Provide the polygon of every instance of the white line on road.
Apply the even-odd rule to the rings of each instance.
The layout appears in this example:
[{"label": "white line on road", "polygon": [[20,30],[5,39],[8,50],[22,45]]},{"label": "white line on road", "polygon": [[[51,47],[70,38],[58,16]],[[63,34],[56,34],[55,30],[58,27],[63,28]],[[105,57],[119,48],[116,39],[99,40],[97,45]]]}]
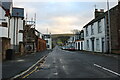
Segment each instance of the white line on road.
[{"label": "white line on road", "polygon": [[95,66],[102,69],[112,73],[118,76],[120,76],[120,74],[116,72],[106,68],[97,64],[94,64],[94,66]]}]

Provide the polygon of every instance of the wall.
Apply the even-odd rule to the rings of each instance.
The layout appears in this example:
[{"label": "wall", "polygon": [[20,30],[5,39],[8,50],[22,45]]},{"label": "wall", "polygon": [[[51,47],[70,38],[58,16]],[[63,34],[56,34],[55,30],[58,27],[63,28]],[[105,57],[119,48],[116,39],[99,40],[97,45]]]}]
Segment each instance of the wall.
[{"label": "wall", "polygon": [[[14,41],[15,43],[15,45],[19,45],[19,42],[23,42],[23,34],[18,32],[21,30],[23,30],[23,20],[20,18],[18,18],[18,26],[17,23],[17,18],[13,18],[13,16],[10,21],[10,34],[9,32],[11,40],[11,44],[13,45]],[[13,38],[14,34],[14,30],[15,32],[15,41],[14,40],[14,36]],[[15,30],[14,27],[14,22],[15,24]],[[17,37],[16,38],[16,36],[17,36]],[[16,39],[17,39],[17,40],[16,41]]]},{"label": "wall", "polygon": [[46,41],[40,38],[38,38],[37,49],[37,51],[42,51],[46,50]]},{"label": "wall", "polygon": [[[104,38],[105,40],[105,18],[101,19],[102,33],[98,33],[98,22],[94,22],[93,26],[94,30],[94,35],[91,35],[91,25],[86,26],[88,27],[88,36],[86,36],[86,28],[83,28],[84,32],[84,49],[88,51],[92,51],[92,46],[91,48],[92,44],[91,38],[94,38],[94,51],[97,52],[102,52],[102,47],[101,42],[102,44],[101,39]],[[99,40],[100,47],[99,45],[100,49],[98,51],[97,48],[99,46],[96,46],[96,39],[100,39]],[[87,39],[89,42],[89,49],[87,49]],[[105,44],[104,47],[105,48]],[[105,50],[106,49],[104,49],[104,50]]]},{"label": "wall", "polygon": [[120,25],[119,26],[120,22],[118,21],[120,21],[118,15],[119,17],[120,11],[119,13],[120,9],[119,5],[117,6],[116,6],[110,10],[110,21],[111,27],[110,25],[111,29],[110,27],[111,33],[111,48],[112,52],[120,50],[119,44],[120,44],[119,32],[120,28],[119,29]]},{"label": "wall", "polygon": [[[75,44],[75,49],[78,50],[85,50],[84,47],[84,40],[80,40],[82,41],[76,41]],[[82,46],[82,44],[83,44],[83,45]]]},{"label": "wall", "polygon": [[0,43],[2,43],[1,47],[2,45],[2,60],[5,60],[6,58],[6,50],[9,49],[10,49],[10,39],[3,37],[1,38],[0,39],[1,40]]},{"label": "wall", "polygon": [[8,18],[6,17],[5,16],[5,12],[1,6],[0,9],[0,37],[8,37],[8,25],[7,23],[7,26],[5,27],[2,26],[2,22],[7,22],[8,23]]},{"label": "wall", "polygon": [[48,40],[48,43],[46,43],[46,46],[49,45],[49,48],[46,49],[52,49],[52,39],[50,38],[45,38],[45,40]]}]

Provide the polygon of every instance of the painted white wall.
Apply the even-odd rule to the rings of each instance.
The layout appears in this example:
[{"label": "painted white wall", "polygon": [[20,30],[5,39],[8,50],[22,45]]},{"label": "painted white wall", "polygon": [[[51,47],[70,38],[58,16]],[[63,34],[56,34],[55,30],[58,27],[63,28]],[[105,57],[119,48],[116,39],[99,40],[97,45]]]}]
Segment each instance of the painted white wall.
[{"label": "painted white wall", "polygon": [[[106,39],[105,38],[105,18],[104,18],[102,19],[101,19],[102,33],[98,33],[98,22],[94,22],[93,26],[94,30],[94,35],[91,35],[91,25],[88,25],[88,36],[86,36],[86,28],[83,28],[84,32],[84,39],[85,43],[84,41],[84,47],[86,51],[92,51],[92,45],[91,38],[94,37],[95,38],[94,41],[94,48],[95,52],[102,52],[102,38]],[[100,39],[99,40],[100,47],[99,45],[100,49],[101,50],[97,50],[98,45],[97,47],[96,45],[96,39]],[[89,42],[89,49],[87,49],[87,39]],[[104,47],[105,48],[105,44]],[[105,50],[106,50],[107,49],[105,49]]]},{"label": "painted white wall", "polygon": [[[23,20],[21,18],[18,18],[18,30],[17,30],[17,18],[13,18],[13,16],[10,21],[10,33],[9,34],[10,34],[10,38],[11,38],[11,44],[13,44],[14,42],[13,42],[14,40],[13,39],[14,39],[13,35],[14,36],[14,30],[15,30],[15,45],[19,45],[19,42],[22,42],[23,41],[23,34],[22,33],[19,33],[20,30],[23,30]],[[16,44],[16,36],[17,35],[16,32],[18,32],[18,41],[17,41],[17,44]],[[15,29],[14,29],[14,22],[15,22]],[[16,31],[17,30],[17,31]]]},{"label": "painted white wall", "polygon": [[[80,41],[76,41],[75,44],[75,49],[78,50],[85,50],[84,47],[84,40]],[[82,47],[81,48],[81,46],[82,46]]]},{"label": "painted white wall", "polygon": [[48,43],[46,43],[46,46],[49,45],[49,48],[46,49],[52,49],[52,39],[50,38],[45,38],[45,40],[48,40]]},{"label": "painted white wall", "polygon": [[[5,12],[1,6],[0,8],[0,24],[1,26],[2,22],[7,22],[8,24],[8,17],[5,17]],[[0,37],[8,37],[8,27],[6,27],[0,26]],[[4,19],[5,19],[5,20],[4,21]]]}]

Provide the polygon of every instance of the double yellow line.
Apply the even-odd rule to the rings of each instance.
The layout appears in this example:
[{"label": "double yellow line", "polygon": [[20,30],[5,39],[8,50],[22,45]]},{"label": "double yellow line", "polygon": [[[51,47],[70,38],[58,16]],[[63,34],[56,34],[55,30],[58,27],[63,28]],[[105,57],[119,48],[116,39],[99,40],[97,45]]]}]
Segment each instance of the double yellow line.
[{"label": "double yellow line", "polygon": [[26,75],[21,78],[26,78],[27,77],[38,69],[38,65],[36,68]]},{"label": "double yellow line", "polygon": [[[45,61],[40,66],[37,66],[37,64],[40,64],[40,63],[42,60],[45,60],[47,56],[42,57],[41,59],[37,61],[37,62],[29,68],[28,69],[20,74],[19,74],[11,78],[11,80],[17,79],[15,79],[20,77],[25,78],[27,77],[34,72],[40,67],[43,66],[44,63],[45,63]],[[27,74],[26,73],[28,72],[33,68],[35,67],[35,69],[33,70],[30,73]],[[26,74],[25,76],[22,75]],[[36,66],[36,67],[35,66]],[[23,76],[23,77],[22,76]]]},{"label": "double yellow line", "polygon": [[[27,77],[37,70],[39,67],[37,65],[36,68],[29,73],[22,77],[22,78],[26,78]],[[44,63],[43,62],[40,66],[41,68],[44,64],[45,62],[44,60]]]}]

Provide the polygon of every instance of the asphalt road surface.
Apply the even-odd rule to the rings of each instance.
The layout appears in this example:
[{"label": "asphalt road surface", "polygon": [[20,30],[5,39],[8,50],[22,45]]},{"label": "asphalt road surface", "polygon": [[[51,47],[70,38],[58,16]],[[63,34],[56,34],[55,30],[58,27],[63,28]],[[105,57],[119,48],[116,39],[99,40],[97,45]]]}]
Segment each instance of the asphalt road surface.
[{"label": "asphalt road surface", "polygon": [[119,68],[120,67],[119,64],[119,59],[107,56],[104,56],[92,54],[83,52],[69,51],[61,50],[57,45],[57,48],[56,46],[50,54],[49,52],[49,54],[45,60],[44,64],[30,75],[25,78],[118,78],[120,77]]},{"label": "asphalt road surface", "polygon": [[46,55],[50,52],[52,51],[50,50],[46,50],[48,51],[39,52],[26,55],[25,56],[19,57],[13,60],[6,61],[2,63],[2,76],[3,80],[5,78],[10,78],[24,71],[30,67],[35,63],[41,58]]}]

